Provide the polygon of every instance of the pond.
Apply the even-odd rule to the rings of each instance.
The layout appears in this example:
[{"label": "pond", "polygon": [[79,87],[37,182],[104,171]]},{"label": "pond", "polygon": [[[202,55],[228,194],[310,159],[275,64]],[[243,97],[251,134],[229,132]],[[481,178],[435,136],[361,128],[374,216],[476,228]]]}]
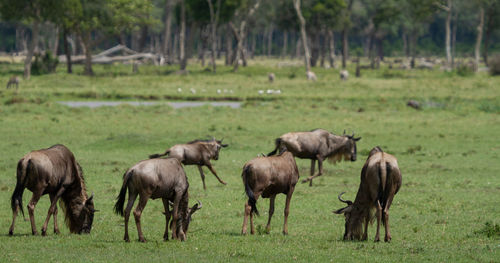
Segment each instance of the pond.
[{"label": "pond", "polygon": [[198,107],[206,105],[210,105],[216,107],[229,107],[235,109],[241,107],[241,102],[198,102],[192,101],[170,102],[162,102],[140,101],[58,101],[58,103],[74,108],[83,107],[95,108],[104,106],[111,107],[120,106],[118,105],[126,104],[134,106],[145,106],[164,105],[168,105],[176,109],[184,108],[189,107]]}]

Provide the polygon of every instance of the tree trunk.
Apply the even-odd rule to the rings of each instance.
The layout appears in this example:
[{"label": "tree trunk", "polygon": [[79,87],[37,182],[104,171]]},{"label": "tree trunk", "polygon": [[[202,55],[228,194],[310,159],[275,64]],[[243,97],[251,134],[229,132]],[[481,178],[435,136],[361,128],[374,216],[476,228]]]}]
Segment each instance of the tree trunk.
[{"label": "tree trunk", "polygon": [[489,66],[488,61],[488,52],[490,39],[492,31],[488,26],[485,33],[485,38],[483,50],[483,58],[486,65],[487,66]]},{"label": "tree trunk", "polygon": [[296,48],[295,53],[297,58],[299,58],[301,55],[302,46],[300,45],[302,45],[301,38],[299,37],[296,42]]},{"label": "tree trunk", "polygon": [[335,68],[335,52],[334,35],[333,30],[329,29],[328,31],[329,47],[329,63],[331,68]]},{"label": "tree trunk", "polygon": [[185,6],[185,2],[184,0],[180,0],[181,8],[180,12],[181,20],[180,30],[179,39],[179,46],[180,52],[179,50],[180,56],[180,70],[183,71],[186,69],[187,64],[187,60],[185,54],[185,44],[186,24]]},{"label": "tree trunk", "polygon": [[81,42],[83,46],[85,55],[84,75],[91,76],[95,75],[94,74],[92,68],[92,62],[91,45],[90,32],[85,32],[80,35]]},{"label": "tree trunk", "polygon": [[255,54],[256,50],[256,44],[257,34],[255,33],[254,32],[252,37],[251,52],[251,59],[254,59]]},{"label": "tree trunk", "polygon": [[286,29],[283,33],[283,44],[281,57],[284,58],[285,58],[287,54],[288,38],[288,32]]},{"label": "tree trunk", "polygon": [[170,48],[171,34],[171,29],[172,11],[173,1],[175,0],[165,0],[165,5],[164,9],[165,14],[164,29],[164,39],[162,51],[163,55],[169,63],[173,61],[172,57],[172,53]]},{"label": "tree trunk", "polygon": [[403,46],[403,52],[408,59],[409,56],[408,41],[407,34],[405,33],[402,34]]},{"label": "tree trunk", "polygon": [[477,34],[475,48],[475,63],[474,68],[475,66],[475,71],[477,72],[479,68],[480,58],[480,50],[482,39],[484,23],[484,8],[482,7],[480,8],[479,17],[479,24],[477,28]]},{"label": "tree trunk", "polygon": [[54,33],[53,37],[52,42],[50,45],[52,54],[57,57],[59,45],[59,27],[56,25],[54,25]]},{"label": "tree trunk", "polygon": [[67,72],[67,73],[71,74],[72,72],[71,51],[70,53],[70,51],[68,37],[68,31],[67,29],[63,29],[63,35],[64,51],[66,56]]},{"label": "tree trunk", "polygon": [[311,37],[311,60],[311,67],[316,67],[317,62],[320,55],[320,34],[321,33],[317,32]]},{"label": "tree trunk", "polygon": [[209,6],[211,25],[211,57],[212,69],[213,73],[216,73],[216,61],[215,63],[216,55],[216,40],[217,42],[216,35],[216,31],[221,2],[221,0],[217,0],[216,5],[217,3],[217,11],[215,14],[214,9],[212,2],[212,0],[207,0]]},{"label": "tree trunk", "polygon": [[452,11],[452,0],[447,0],[447,7],[446,12],[447,10],[447,15],[445,25],[445,42],[446,48],[447,66],[450,68],[452,64],[451,59],[451,32],[450,28]]},{"label": "tree trunk", "polygon": [[232,60],[233,55],[233,51],[232,47],[233,43],[232,35],[230,26],[228,23],[226,31],[226,56],[225,65],[232,65],[233,61]]},{"label": "tree trunk", "polygon": [[243,48],[244,40],[246,34],[245,33],[245,28],[247,21],[247,19],[251,17],[255,12],[258,8],[261,0],[257,0],[254,5],[249,11],[249,12],[246,18],[244,18],[240,25],[239,31],[238,33],[233,25],[232,28],[234,33],[237,38],[237,47],[235,60],[233,63],[233,71],[237,71],[238,70],[239,62],[240,58],[245,56]]},{"label": "tree trunk", "polygon": [[[32,37],[26,57],[24,65],[24,78],[29,80],[31,75],[31,69],[32,59],[36,45],[38,42],[39,36],[40,22],[38,18],[36,18],[33,23],[32,32]],[[37,12],[39,13],[39,9]]]},{"label": "tree trunk", "polygon": [[273,32],[273,27],[272,23],[269,27],[267,39],[268,43],[267,44],[267,56],[270,57],[271,57],[272,53],[272,48]]},{"label": "tree trunk", "polygon": [[[346,65],[348,57],[348,52],[349,54],[348,47],[348,37],[347,28],[344,28],[342,31],[342,68],[346,69]],[[371,42],[370,45],[371,47]]]},{"label": "tree trunk", "polygon": [[307,40],[306,27],[305,29],[306,23],[306,22],[303,16],[302,17],[301,6],[301,0],[293,0],[294,2],[294,6],[298,16],[300,24],[301,37],[302,41],[302,45],[304,49],[305,63],[306,72],[310,72],[311,68],[310,61],[310,54],[308,49]]},{"label": "tree trunk", "polygon": [[452,69],[455,65],[456,49],[456,41],[457,25],[457,21],[458,13],[455,13],[453,20],[452,33],[451,45],[452,53],[451,63]]}]

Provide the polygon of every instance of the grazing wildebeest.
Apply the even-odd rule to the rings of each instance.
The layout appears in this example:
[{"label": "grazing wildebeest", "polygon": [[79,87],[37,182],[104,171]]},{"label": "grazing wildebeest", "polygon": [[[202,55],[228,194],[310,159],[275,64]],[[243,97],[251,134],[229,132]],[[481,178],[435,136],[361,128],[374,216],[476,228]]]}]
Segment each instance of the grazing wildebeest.
[{"label": "grazing wildebeest", "polygon": [[277,156],[265,157],[258,157],[251,160],[246,163],[243,168],[242,177],[248,199],[245,205],[245,212],[242,230],[242,234],[246,234],[248,217],[250,216],[251,235],[255,233],[253,222],[253,214],[259,214],[256,205],[257,200],[261,194],[263,198],[270,198],[269,216],[266,230],[269,234],[271,218],[274,212],[274,203],[276,195],[280,193],[286,194],[286,203],[284,213],[284,221],[283,234],[288,234],[287,220],[289,213],[290,202],[294,189],[299,177],[299,175],[295,160],[291,152],[286,151]]},{"label": "grazing wildebeest", "polygon": [[[124,240],[129,243],[128,226],[129,216],[136,198],[139,194],[139,203],[134,211],[134,215],[140,243],[146,241],[142,232],[141,227],[140,220],[142,212],[149,198],[154,199],[161,198],[165,209],[166,223],[165,231],[163,236],[164,240],[168,240],[168,232],[169,222],[172,214],[173,217],[170,225],[172,229],[172,238],[185,241],[192,214],[197,210],[201,209],[201,204],[196,204],[191,208],[188,207],[188,190],[189,186],[186,175],[180,162],[175,158],[170,158],[160,159],[159,158],[141,161],[126,171],[123,177],[123,183],[116,203],[114,207],[114,212],[125,217],[125,229]],[[128,188],[129,193],[128,202],[124,212],[125,196]],[[169,208],[169,202],[173,202],[173,207],[172,212]]]},{"label": "grazing wildebeest", "polygon": [[12,224],[9,230],[9,235],[13,235],[15,220],[18,213],[18,208],[20,208],[24,218],[24,211],[22,205],[22,197],[25,187],[34,193],[28,205],[28,209],[33,235],[37,235],[34,213],[35,207],[37,203],[42,195],[49,194],[51,204],[45,221],[42,228],[42,235],[46,235],[47,226],[50,218],[53,214],[54,226],[54,233],[59,234],[59,229],[57,223],[57,200],[62,199],[61,204],[66,217],[66,221],[71,233],[90,233],[92,226],[95,209],[94,210],[93,195],[88,198],[87,194],[82,170],[71,151],[63,145],[58,144],[49,148],[30,152],[20,159],[17,166],[17,183],[11,199],[11,206],[13,213],[13,219]]},{"label": "grazing wildebeest", "polygon": [[268,79],[270,83],[273,83],[275,79],[275,74],[273,73],[269,73],[268,75]]},{"label": "grazing wildebeest", "polygon": [[[281,146],[285,146],[288,151],[292,152],[294,156],[303,159],[311,159],[311,167],[310,176],[302,181],[304,183],[309,181],[311,187],[312,183],[312,179],[323,174],[322,162],[328,158],[331,162],[335,163],[343,159],[346,160],[356,161],[357,150],[356,143],[361,137],[355,139],[354,134],[348,135],[338,136],[331,133],[323,129],[316,129],[309,132],[292,132],[284,134],[275,140],[276,147],[274,151],[270,152],[268,155],[274,155]],[[316,159],[318,162],[318,167],[319,171],[317,175],[314,175],[315,163]]]},{"label": "grazing wildebeest", "polygon": [[219,152],[222,147],[227,147],[229,144],[222,144],[222,140],[217,140],[213,138],[209,140],[196,140],[189,142],[185,144],[179,144],[175,145],[168,149],[162,154],[154,154],[149,156],[149,158],[157,158],[168,155],[170,157],[178,159],[182,164],[187,165],[197,165],[203,183],[203,187],[206,191],[205,176],[203,171],[202,166],[207,166],[209,169],[219,181],[221,183],[225,185],[226,183],[218,177],[218,176],[210,161],[211,160],[218,160],[219,156]]},{"label": "grazing wildebeest", "polygon": [[[377,146],[371,150],[368,158],[362,169],[361,176],[361,182],[354,202],[350,201],[346,201],[341,198],[342,193],[337,197],[340,201],[349,205],[333,212],[345,215],[345,227],[344,240],[360,239],[367,240],[367,234],[368,224],[373,221],[375,212],[377,219],[377,228],[375,238],[375,242],[380,241],[380,223],[381,219],[385,227],[385,242],[391,241],[391,236],[389,226],[389,214],[388,212],[394,197],[401,187],[402,179],[401,173],[398,166],[397,159],[393,156],[387,153],[383,152],[381,148]],[[363,236],[361,236],[363,223],[364,223],[364,231]]]},{"label": "grazing wildebeest", "polygon": [[347,70],[341,70],[340,72],[340,76],[341,80],[346,81],[348,80],[349,74]]}]

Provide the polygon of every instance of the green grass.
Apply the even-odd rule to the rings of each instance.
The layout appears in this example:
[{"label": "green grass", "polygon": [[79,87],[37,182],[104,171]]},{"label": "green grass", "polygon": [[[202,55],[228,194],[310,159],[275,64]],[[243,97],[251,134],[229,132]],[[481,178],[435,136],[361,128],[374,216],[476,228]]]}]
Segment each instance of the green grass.
[{"label": "green grass", "polygon": [[[239,261],[282,262],[369,261],[498,262],[500,257],[500,240],[498,234],[500,211],[500,139],[500,79],[483,74],[464,77],[438,71],[400,71],[390,75],[387,69],[363,72],[362,78],[341,82],[335,69],[314,69],[320,81],[307,83],[301,67],[276,67],[278,61],[258,60],[235,74],[227,67],[220,67],[216,76],[193,64],[187,76],[175,74],[176,67],[141,66],[139,75],[132,75],[130,66],[96,66],[97,77],[81,76],[82,67],[75,67],[75,75],[67,75],[61,66],[56,74],[33,77],[21,83],[19,91],[0,89],[0,215],[0,261],[70,261],[74,262],[105,261],[143,261],[204,262]],[[229,185],[223,186],[207,171],[207,191],[203,191],[201,180],[195,167],[185,167],[190,184],[190,204],[201,199],[204,208],[193,215],[187,242],[161,241],[165,226],[160,200],[150,200],[141,219],[147,243],[139,243],[133,218],[129,229],[132,243],[123,242],[123,219],[111,212],[121,184],[123,172],[138,161],[173,144],[207,136],[222,138],[230,145],[221,151],[220,160],[213,162],[218,173]],[[243,163],[259,154],[272,151],[274,139],[285,132],[310,130],[318,127],[338,133],[354,130],[362,139],[358,144],[358,161],[333,165],[325,162],[325,174],[314,181],[314,187],[299,183],[292,198],[288,236],[282,236],[284,196],[278,196],[270,234],[264,234],[269,200],[260,198],[257,204],[262,215],[255,219],[258,235],[240,236],[245,196],[240,174]],[[61,236],[53,235],[51,222],[48,237],[32,236],[29,223],[18,216],[14,238],[7,235],[11,221],[10,198],[15,185],[16,162],[29,151],[62,142],[71,149],[83,167],[88,190],[95,193],[96,217],[91,235],[72,235],[62,223],[63,215],[59,213]],[[377,145],[397,157],[403,176],[403,184],[390,210],[392,243],[373,243],[375,225],[369,227],[369,242],[343,242],[344,218],[330,212],[343,206],[337,199],[338,192],[346,191],[345,198],[354,199],[359,183],[359,173],[370,149]],[[69,108],[55,103],[60,100],[191,100],[230,99],[243,101],[241,109],[220,108],[208,106],[175,110],[165,105],[138,107]],[[0,65],[0,83],[5,83],[11,74],[20,74],[23,65]],[[43,196],[35,212],[39,231],[49,206],[48,196]],[[301,179],[308,175],[310,161],[297,159]],[[419,112],[404,105],[408,99],[417,99],[424,106]],[[281,95],[259,95],[258,90],[281,89]],[[266,81],[268,72],[276,73],[276,82],[271,84]],[[29,201],[32,192],[24,191],[24,204]],[[190,87],[196,89],[196,95],[189,92]]]}]

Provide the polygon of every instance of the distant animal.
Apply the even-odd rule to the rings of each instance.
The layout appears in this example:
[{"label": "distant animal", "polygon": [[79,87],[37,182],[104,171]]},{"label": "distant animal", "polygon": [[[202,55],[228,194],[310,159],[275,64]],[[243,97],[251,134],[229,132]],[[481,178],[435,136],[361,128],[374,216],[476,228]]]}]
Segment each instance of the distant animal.
[{"label": "distant animal", "polygon": [[273,83],[275,79],[275,74],[274,73],[270,73],[268,76],[268,79],[270,83]]},{"label": "distant animal", "polygon": [[[284,134],[275,140],[276,148],[268,154],[268,156],[276,154],[278,150],[284,148],[291,152],[296,157],[303,159],[311,159],[311,165],[310,176],[302,181],[302,183],[309,182],[312,187],[312,179],[323,174],[323,160],[328,159],[334,163],[344,160],[356,161],[357,152],[356,143],[361,137],[355,139],[354,134],[350,135],[345,135],[345,130],[342,136],[335,135],[324,129],[315,129],[308,132],[292,132]],[[314,175],[315,163],[316,159],[318,163],[319,174]]]},{"label": "distant animal", "polygon": [[287,222],[289,213],[290,201],[299,177],[297,166],[292,153],[286,151],[277,156],[265,157],[258,157],[249,161],[244,165],[242,175],[243,182],[248,199],[245,205],[244,218],[242,230],[242,234],[247,234],[247,227],[248,217],[250,217],[251,234],[255,233],[253,221],[253,214],[258,214],[256,203],[259,196],[266,198],[270,198],[270,202],[268,222],[265,230],[270,233],[270,224],[274,211],[274,202],[277,194],[282,193],[286,195],[286,201],[284,213],[284,219],[283,234],[288,234]]},{"label": "distant animal", "polygon": [[341,80],[345,81],[348,80],[349,74],[347,70],[341,70],[340,72],[340,76]]},{"label": "distant animal", "polygon": [[[172,229],[172,239],[178,239],[185,241],[192,214],[202,208],[201,203],[196,204],[190,208],[188,206],[188,190],[189,186],[186,175],[180,162],[175,158],[167,158],[163,159],[151,159],[142,161],[136,164],[125,172],[123,176],[123,183],[114,208],[115,213],[125,217],[125,229],[124,240],[129,243],[128,224],[131,210],[138,194],[139,196],[139,204],[135,207],[134,216],[138,232],[139,242],[147,242],[142,232],[140,220],[142,213],[149,199],[154,199],[161,198],[165,209],[166,225],[163,239],[168,241],[168,236],[169,220],[173,217],[169,227]],[[127,189],[129,193],[127,206],[124,211],[124,206]],[[170,211],[169,202],[173,203],[173,209]]]},{"label": "distant animal", "polygon": [[307,80],[316,81],[317,81],[317,78],[314,72],[310,71],[307,71],[306,74]]},{"label": "distant animal", "polygon": [[411,107],[415,109],[419,110],[421,107],[419,102],[414,100],[410,100],[407,102],[407,106]]},{"label": "distant animal", "polygon": [[20,79],[18,76],[11,76],[9,80],[6,87],[8,89],[13,85],[17,86],[16,87],[17,90],[19,85]]},{"label": "distant animal", "polygon": [[[340,201],[345,203],[349,206],[337,210],[332,212],[345,215],[345,225],[344,240],[367,240],[367,234],[368,224],[372,222],[376,214],[377,221],[377,228],[374,242],[380,241],[380,220],[385,227],[385,241],[388,242],[392,239],[390,232],[389,225],[389,209],[395,195],[400,189],[402,181],[402,177],[396,157],[384,152],[377,146],[370,151],[369,156],[362,169],[361,174],[361,182],[354,202],[350,201],[346,201],[341,198],[343,192],[337,197]],[[364,233],[361,232],[364,223]]]},{"label": "distant animal", "polygon": [[200,139],[191,141],[185,144],[178,144],[173,146],[168,149],[162,154],[153,154],[149,156],[150,159],[157,158],[168,155],[170,157],[178,159],[182,164],[187,165],[197,165],[202,179],[203,185],[204,190],[206,190],[205,180],[205,176],[203,171],[202,166],[207,166],[212,173],[218,180],[222,184],[226,185],[226,182],[220,179],[217,174],[210,161],[211,160],[218,160],[219,156],[220,149],[228,146],[228,144],[223,144],[222,141],[224,140],[217,140],[214,138],[207,140],[200,140]]},{"label": "distant animal", "polygon": [[47,216],[42,228],[42,235],[45,236],[50,217],[53,216],[54,222],[54,233],[58,234],[60,233],[57,222],[57,201],[61,198],[60,204],[64,209],[67,224],[71,233],[90,233],[92,228],[93,218],[96,211],[94,208],[93,195],[88,197],[81,167],[76,160],[72,152],[65,145],[58,144],[46,149],[43,149],[30,152],[20,159],[17,165],[17,183],[11,199],[11,206],[13,213],[13,219],[9,231],[9,235],[13,235],[15,221],[20,207],[24,218],[22,203],[22,197],[25,187],[33,193],[32,197],[28,205],[28,209],[31,225],[33,235],[37,235],[34,212],[37,203],[42,195],[49,194],[51,204],[49,208]]}]

